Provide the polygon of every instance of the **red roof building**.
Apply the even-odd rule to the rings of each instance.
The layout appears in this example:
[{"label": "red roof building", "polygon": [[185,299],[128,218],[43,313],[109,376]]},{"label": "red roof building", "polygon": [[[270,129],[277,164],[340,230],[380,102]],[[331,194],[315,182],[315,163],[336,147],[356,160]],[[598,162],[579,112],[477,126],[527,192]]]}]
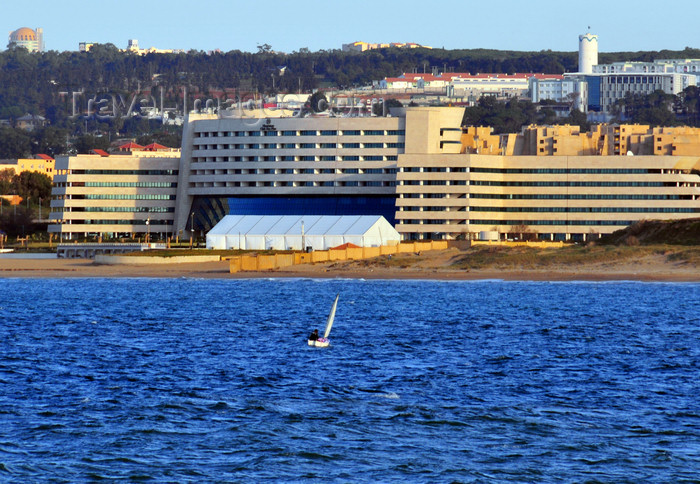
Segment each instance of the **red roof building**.
[{"label": "red roof building", "polygon": [[166,146],[156,143],[150,143],[152,144],[147,145],[142,149],[145,151],[170,151],[170,148]]},{"label": "red roof building", "polygon": [[118,147],[119,152],[120,151],[129,151],[142,150],[145,148],[144,147],[134,142],[129,142],[127,143],[122,145]]}]

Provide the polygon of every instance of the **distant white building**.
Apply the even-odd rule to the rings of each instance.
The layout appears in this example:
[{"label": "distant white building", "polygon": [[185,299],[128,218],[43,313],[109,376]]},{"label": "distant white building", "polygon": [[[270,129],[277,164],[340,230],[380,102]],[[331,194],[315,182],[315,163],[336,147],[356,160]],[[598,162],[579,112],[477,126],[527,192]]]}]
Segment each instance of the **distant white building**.
[{"label": "distant white building", "polygon": [[129,39],[127,47],[126,52],[130,52],[135,53],[139,55],[145,55],[151,53],[165,54],[166,53],[184,53],[184,50],[180,49],[158,49],[154,47],[145,48],[145,49],[139,47],[138,39]]},{"label": "distant white building", "polygon": [[560,79],[546,79],[530,78],[530,95],[532,103],[537,103],[544,100],[550,100],[559,103],[569,103],[573,109],[577,109],[583,112],[587,112],[588,88],[588,84],[581,78],[575,77]]},{"label": "distant white building", "polygon": [[616,101],[623,98],[629,93],[633,94],[648,95],[655,91],[660,90],[668,94],[677,95],[687,87],[696,85],[697,77],[693,74],[663,73],[616,73],[612,74],[600,74],[600,102],[602,111],[609,111]]}]

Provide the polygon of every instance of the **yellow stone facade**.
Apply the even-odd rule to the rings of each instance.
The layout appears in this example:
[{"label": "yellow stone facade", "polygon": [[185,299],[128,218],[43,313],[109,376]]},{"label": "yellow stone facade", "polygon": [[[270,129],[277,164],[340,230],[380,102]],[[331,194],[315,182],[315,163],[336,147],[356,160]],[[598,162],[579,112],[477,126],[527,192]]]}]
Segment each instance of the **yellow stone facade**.
[{"label": "yellow stone facade", "polygon": [[27,172],[29,171],[41,173],[53,178],[55,171],[55,160],[47,157],[48,158],[24,159],[10,160],[13,162],[0,164],[0,170],[8,169],[13,171],[13,174],[17,175],[23,172]]},{"label": "yellow stone facade", "polygon": [[520,134],[492,135],[489,128],[467,128],[462,135],[462,148],[459,154],[406,153],[398,157],[396,230],[406,239],[475,239],[483,232],[497,232],[502,239],[527,232],[532,238],[551,240],[588,240],[624,227],[642,219],[676,219],[700,216],[700,130],[693,128],[654,128],[636,125],[608,126],[602,125],[585,134],[573,126],[528,127]]},{"label": "yellow stone facade", "polygon": [[700,155],[700,128],[684,127],[651,127],[647,125],[593,125],[589,132],[582,132],[578,126],[529,126],[517,134],[493,134],[491,127],[465,127],[462,137],[462,153],[481,154],[493,154],[513,156],[553,156],[624,155]]}]

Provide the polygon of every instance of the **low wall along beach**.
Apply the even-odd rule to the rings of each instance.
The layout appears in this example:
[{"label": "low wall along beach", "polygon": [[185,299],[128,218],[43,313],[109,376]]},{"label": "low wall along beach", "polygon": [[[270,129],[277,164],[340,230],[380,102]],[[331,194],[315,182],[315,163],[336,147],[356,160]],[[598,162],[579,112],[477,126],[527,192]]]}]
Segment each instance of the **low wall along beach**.
[{"label": "low wall along beach", "polygon": [[391,246],[367,247],[350,247],[343,249],[334,249],[304,253],[300,252],[268,255],[248,255],[236,256],[229,258],[231,273],[247,271],[269,271],[300,264],[369,259],[385,255],[437,250],[444,250],[448,248],[448,241],[428,241],[422,242],[403,243]]}]

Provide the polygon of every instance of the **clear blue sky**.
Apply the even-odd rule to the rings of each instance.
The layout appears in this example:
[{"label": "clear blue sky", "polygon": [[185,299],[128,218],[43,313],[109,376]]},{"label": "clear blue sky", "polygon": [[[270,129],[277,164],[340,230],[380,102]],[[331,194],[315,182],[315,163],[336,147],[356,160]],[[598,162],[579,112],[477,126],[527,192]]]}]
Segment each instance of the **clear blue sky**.
[{"label": "clear blue sky", "polygon": [[[342,44],[358,40],[373,42],[415,42],[435,47],[456,48],[486,48],[526,51],[552,50],[569,52],[578,50],[578,35],[590,30],[599,35],[599,51],[604,52],[700,48],[700,31],[697,20],[700,13],[700,0],[677,0],[673,2],[613,0],[502,0],[498,1],[450,0],[434,1],[402,0],[338,2],[331,0],[270,0],[264,1],[212,0],[99,0],[92,2],[70,0],[25,2],[2,0],[0,8],[0,30],[6,35],[20,27],[43,27],[46,47],[51,50],[77,50],[80,41],[111,43],[124,49],[129,38],[138,39],[141,47],[173,48],[203,50],[238,50],[255,52],[258,44],[269,43],[276,51],[289,52],[305,47],[314,50],[340,48]],[[8,43],[6,36],[2,48]]]}]

